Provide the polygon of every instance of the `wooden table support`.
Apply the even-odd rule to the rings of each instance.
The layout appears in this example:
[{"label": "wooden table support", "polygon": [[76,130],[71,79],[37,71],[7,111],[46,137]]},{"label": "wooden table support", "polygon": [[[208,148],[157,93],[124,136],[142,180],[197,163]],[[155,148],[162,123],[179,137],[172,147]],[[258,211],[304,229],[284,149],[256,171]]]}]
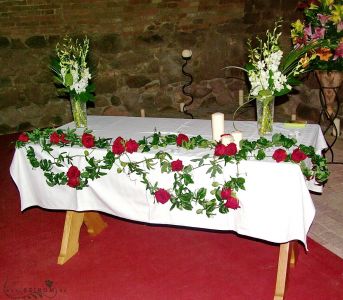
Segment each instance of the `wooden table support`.
[{"label": "wooden table support", "polygon": [[274,300],[283,300],[284,298],[286,287],[288,271],[288,266],[295,267],[297,259],[298,253],[298,246],[296,241],[280,244],[278,264],[275,293],[274,296]]},{"label": "wooden table support", "polygon": [[[60,252],[57,263],[61,265],[65,263],[78,252],[79,246],[79,235],[82,224],[85,223],[89,234],[95,236],[99,234],[107,227],[107,223],[104,222],[99,213],[95,212],[83,212],[67,211],[65,221],[63,234]],[[274,300],[283,300],[284,298],[286,287],[288,271],[288,266],[294,267],[296,264],[298,252],[297,242],[293,241],[286,243],[280,244],[276,284]]]},{"label": "wooden table support", "polygon": [[65,263],[78,252],[79,246],[79,236],[81,227],[84,222],[90,235],[95,236],[102,232],[107,226],[107,223],[104,222],[99,213],[95,212],[83,212],[67,211],[65,221],[60,253],[58,257],[57,263],[61,265]]}]

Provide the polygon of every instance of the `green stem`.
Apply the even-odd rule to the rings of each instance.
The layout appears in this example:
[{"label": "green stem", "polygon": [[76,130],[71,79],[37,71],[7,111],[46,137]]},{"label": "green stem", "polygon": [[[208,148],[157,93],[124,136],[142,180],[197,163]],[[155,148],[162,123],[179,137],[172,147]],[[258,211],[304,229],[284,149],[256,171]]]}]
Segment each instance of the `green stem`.
[{"label": "green stem", "polygon": [[71,99],[72,111],[74,120],[76,127],[87,127],[87,120],[86,103],[73,99]]},{"label": "green stem", "polygon": [[272,132],[273,128],[273,111],[272,113],[273,107],[273,97],[268,97],[270,98],[265,98],[264,100],[260,101],[260,105],[262,105],[262,110],[260,119],[258,120],[259,126],[259,133],[260,135],[264,135]]}]

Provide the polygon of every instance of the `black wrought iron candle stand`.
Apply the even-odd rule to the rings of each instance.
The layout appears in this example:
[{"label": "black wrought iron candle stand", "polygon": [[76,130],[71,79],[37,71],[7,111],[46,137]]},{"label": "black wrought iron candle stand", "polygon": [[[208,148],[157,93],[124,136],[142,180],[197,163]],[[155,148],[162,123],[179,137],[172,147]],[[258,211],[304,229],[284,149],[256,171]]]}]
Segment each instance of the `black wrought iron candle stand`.
[{"label": "black wrought iron candle stand", "polygon": [[193,76],[185,71],[185,67],[187,66],[187,62],[191,59],[191,56],[186,56],[188,57],[182,56],[183,60],[185,61],[182,67],[182,72],[185,76],[189,77],[189,81],[184,84],[182,88],[182,91],[184,95],[189,97],[192,99],[186,103],[185,104],[183,108],[183,112],[187,115],[194,119],[193,115],[189,112],[188,113],[187,107],[188,107],[193,103],[194,99],[192,94],[186,91],[186,88],[190,86],[192,86],[191,85],[193,81]]},{"label": "black wrought iron candle stand", "polygon": [[[326,138],[325,139],[327,143],[328,147],[328,148],[323,151],[324,155],[328,152],[332,153],[331,154],[331,163],[334,163],[334,154],[333,149],[332,149],[337,140],[339,133],[335,123],[334,124],[335,117],[336,119],[340,110],[340,100],[338,94],[338,92],[340,88],[340,86],[336,87],[330,87],[322,86],[317,74],[316,73],[316,78],[318,82],[320,89],[319,97],[320,99],[321,109],[319,121],[319,124],[321,124],[322,117],[324,117],[324,119],[328,120],[329,124],[326,127],[323,132],[325,138],[325,134],[331,129],[329,128],[333,128],[336,133],[332,142],[330,143],[328,142]],[[325,93],[325,90],[329,90],[328,89],[332,90],[334,92],[335,96],[336,110],[335,109],[333,116],[328,110],[327,105],[327,101]]]}]

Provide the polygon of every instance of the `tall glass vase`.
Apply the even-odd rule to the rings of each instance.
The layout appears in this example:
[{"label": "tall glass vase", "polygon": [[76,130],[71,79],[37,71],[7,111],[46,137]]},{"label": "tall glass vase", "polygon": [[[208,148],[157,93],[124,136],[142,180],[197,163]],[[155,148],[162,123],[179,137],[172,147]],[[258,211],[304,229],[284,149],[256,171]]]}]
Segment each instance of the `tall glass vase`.
[{"label": "tall glass vase", "polygon": [[83,128],[87,127],[87,113],[86,102],[82,102],[72,97],[71,96],[70,102],[71,100],[71,105],[73,117],[75,124],[77,128]]},{"label": "tall glass vase", "polygon": [[256,98],[257,116],[257,121],[258,131],[259,135],[263,136],[272,133],[273,129],[274,107],[274,96],[270,95],[271,96],[265,96],[262,98]]}]

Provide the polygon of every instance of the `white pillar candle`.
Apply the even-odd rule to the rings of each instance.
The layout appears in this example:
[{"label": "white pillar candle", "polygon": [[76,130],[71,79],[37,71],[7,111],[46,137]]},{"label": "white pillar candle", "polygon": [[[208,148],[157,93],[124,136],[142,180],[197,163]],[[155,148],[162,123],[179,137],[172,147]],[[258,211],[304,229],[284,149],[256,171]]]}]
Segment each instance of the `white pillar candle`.
[{"label": "white pillar candle", "polygon": [[192,55],[192,51],[188,49],[184,49],[182,52],[182,57],[188,59],[186,58],[190,58]]},{"label": "white pillar candle", "polygon": [[243,136],[242,132],[238,131],[235,131],[231,133],[231,136],[233,137],[234,143],[236,144],[238,151],[240,148],[239,144],[243,137]]},{"label": "white pillar candle", "polygon": [[221,139],[221,135],[224,134],[224,114],[219,112],[212,114],[212,136],[213,140],[219,142]]},{"label": "white pillar candle", "polygon": [[182,102],[180,104],[180,112],[184,112],[184,108],[185,104],[186,103]]},{"label": "white pillar candle", "polygon": [[145,115],[145,110],[143,109],[140,110],[141,117],[143,117],[144,119]]},{"label": "white pillar candle", "polygon": [[292,114],[291,117],[291,121],[296,121],[296,114]]},{"label": "white pillar candle", "polygon": [[[332,131],[333,136],[339,136],[341,135],[340,132],[341,131],[340,126],[340,120],[339,118],[335,118],[334,121],[335,128],[333,125],[333,133]],[[337,128],[337,132],[336,130]]]},{"label": "white pillar candle", "polygon": [[233,137],[232,138],[231,134],[222,134],[221,137],[221,143],[226,146],[233,142],[234,142]]},{"label": "white pillar candle", "polygon": [[244,103],[244,94],[243,90],[239,90],[239,106],[242,106]]}]

